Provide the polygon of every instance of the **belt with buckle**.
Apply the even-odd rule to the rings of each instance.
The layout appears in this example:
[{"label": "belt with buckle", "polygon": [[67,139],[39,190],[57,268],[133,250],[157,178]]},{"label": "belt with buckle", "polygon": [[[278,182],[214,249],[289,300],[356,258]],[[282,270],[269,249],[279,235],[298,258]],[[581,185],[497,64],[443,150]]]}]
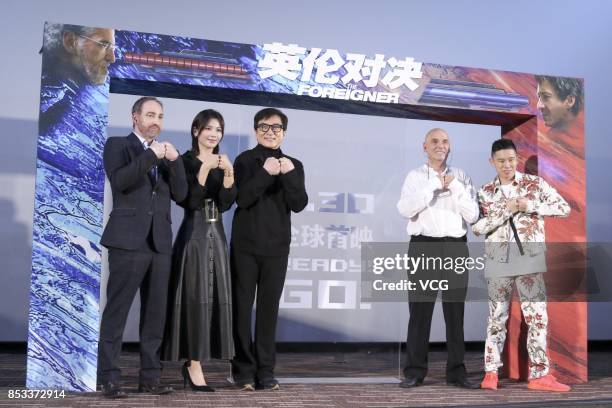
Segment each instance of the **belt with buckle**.
[{"label": "belt with buckle", "polygon": [[219,212],[215,202],[211,199],[204,199],[203,208],[206,222],[213,223],[213,222],[217,222],[219,219]]}]

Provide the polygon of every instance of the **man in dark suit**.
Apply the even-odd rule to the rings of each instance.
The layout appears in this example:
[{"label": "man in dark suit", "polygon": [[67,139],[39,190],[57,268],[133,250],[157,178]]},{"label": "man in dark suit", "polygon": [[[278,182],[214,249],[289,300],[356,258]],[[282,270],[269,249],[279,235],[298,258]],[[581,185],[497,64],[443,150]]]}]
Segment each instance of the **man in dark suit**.
[{"label": "man in dark suit", "polygon": [[107,302],[102,318],[100,331],[98,372],[104,395],[110,398],[122,398],[127,396],[119,386],[120,370],[118,365],[123,334],[129,310],[138,289],[141,297],[140,330],[140,354],[141,366],[138,391],[156,394],[172,393],[172,388],[159,385],[161,371],[160,350],[165,320],[166,302],[171,264],[172,235],[170,209],[170,200],[181,201],[187,196],[187,185],[184,167],[180,155],[171,143],[155,141],[161,130],[163,119],[163,108],[160,101],[152,97],[144,97],[135,102],[132,110],[133,132],[126,137],[111,137],[106,142],[103,155],[105,171],[112,189],[113,208],[100,243],[108,248],[109,276],[107,287]]},{"label": "man in dark suit", "polygon": [[[238,188],[237,205],[233,221],[231,253],[233,297],[235,357],[232,362],[232,373],[236,385],[247,392],[256,388],[278,390],[280,386],[274,377],[275,355],[275,334],[280,300],[285,280],[291,237],[291,212],[301,212],[308,203],[303,165],[300,161],[284,154],[280,148],[287,129],[288,117],[278,109],[267,108],[258,112],[254,118],[254,129],[258,144],[253,149],[243,152],[236,158],[234,166],[236,184]],[[251,326],[251,315],[255,296],[257,300],[255,332],[255,342],[252,341]]]}]

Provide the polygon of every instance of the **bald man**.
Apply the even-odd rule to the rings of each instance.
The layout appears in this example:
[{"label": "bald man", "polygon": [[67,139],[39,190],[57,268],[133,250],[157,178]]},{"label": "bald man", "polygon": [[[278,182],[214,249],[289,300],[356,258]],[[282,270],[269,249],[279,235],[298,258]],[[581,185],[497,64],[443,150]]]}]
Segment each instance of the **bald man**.
[{"label": "bald man", "polygon": [[[468,279],[467,272],[444,269],[435,259],[445,260],[449,257],[454,259],[469,256],[466,240],[467,226],[478,219],[479,211],[475,190],[469,177],[462,170],[447,166],[447,159],[450,152],[450,142],[448,134],[442,129],[435,128],[426,133],[423,149],[427,156],[427,163],[409,172],[405,180],[397,207],[401,215],[407,218],[407,230],[410,240],[408,255],[413,258],[424,258],[433,260],[427,267],[408,271],[408,279],[415,284],[409,292],[409,318],[404,375],[399,387],[408,388],[422,384],[428,369],[428,347],[432,316],[438,291],[442,291],[442,304],[445,321],[448,356],[446,371],[446,384],[470,389],[479,387],[467,379],[464,358],[465,349],[463,328],[464,304]],[[438,281],[440,285],[422,287],[432,281]],[[441,286],[447,289],[437,289]]]}]

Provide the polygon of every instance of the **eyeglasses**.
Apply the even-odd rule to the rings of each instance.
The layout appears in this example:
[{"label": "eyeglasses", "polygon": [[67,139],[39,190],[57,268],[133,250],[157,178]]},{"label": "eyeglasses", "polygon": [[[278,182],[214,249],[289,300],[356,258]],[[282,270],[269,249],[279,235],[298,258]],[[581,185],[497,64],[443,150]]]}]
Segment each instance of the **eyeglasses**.
[{"label": "eyeglasses", "polygon": [[79,35],[79,37],[89,40],[95,43],[103,48],[107,52],[109,51],[114,52],[117,47],[115,44],[105,41],[98,41],[92,38],[83,35]]},{"label": "eyeglasses", "polygon": [[283,126],[277,124],[271,125],[263,123],[261,123],[257,125],[256,129],[262,132],[262,133],[266,133],[271,129],[274,134],[277,134],[281,132],[281,130],[284,130]]}]

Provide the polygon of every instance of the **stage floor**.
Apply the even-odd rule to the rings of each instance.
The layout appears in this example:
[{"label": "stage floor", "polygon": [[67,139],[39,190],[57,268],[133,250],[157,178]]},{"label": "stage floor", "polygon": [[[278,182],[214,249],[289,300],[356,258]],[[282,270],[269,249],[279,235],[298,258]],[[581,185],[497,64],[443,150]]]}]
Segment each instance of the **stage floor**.
[{"label": "stage floor", "polygon": [[[444,370],[446,355],[445,351],[431,351],[430,356],[430,370],[423,386],[411,389],[398,388],[399,364],[398,353],[374,349],[349,352],[280,352],[277,357],[277,376],[281,382],[281,391],[240,392],[228,383],[229,365],[224,362],[214,362],[206,367],[206,379],[218,391],[214,393],[198,393],[183,389],[179,363],[166,363],[162,382],[175,387],[175,393],[165,396],[150,396],[136,393],[139,359],[136,351],[127,351],[122,354],[123,382],[124,389],[131,393],[128,399],[113,401],[105,399],[98,393],[74,394],[69,392],[64,399],[8,399],[8,391],[25,388],[25,354],[22,350],[0,352],[0,406],[39,407],[118,407],[344,407],[402,407],[455,406],[484,407],[494,406],[567,407],[573,406],[612,407],[612,351],[594,351],[589,354],[589,383],[574,386],[571,392],[563,394],[531,391],[524,384],[502,379],[502,387],[499,391],[477,390],[463,390],[445,385]],[[466,364],[471,380],[480,381],[482,374],[482,353],[470,350],[466,356]]]}]

